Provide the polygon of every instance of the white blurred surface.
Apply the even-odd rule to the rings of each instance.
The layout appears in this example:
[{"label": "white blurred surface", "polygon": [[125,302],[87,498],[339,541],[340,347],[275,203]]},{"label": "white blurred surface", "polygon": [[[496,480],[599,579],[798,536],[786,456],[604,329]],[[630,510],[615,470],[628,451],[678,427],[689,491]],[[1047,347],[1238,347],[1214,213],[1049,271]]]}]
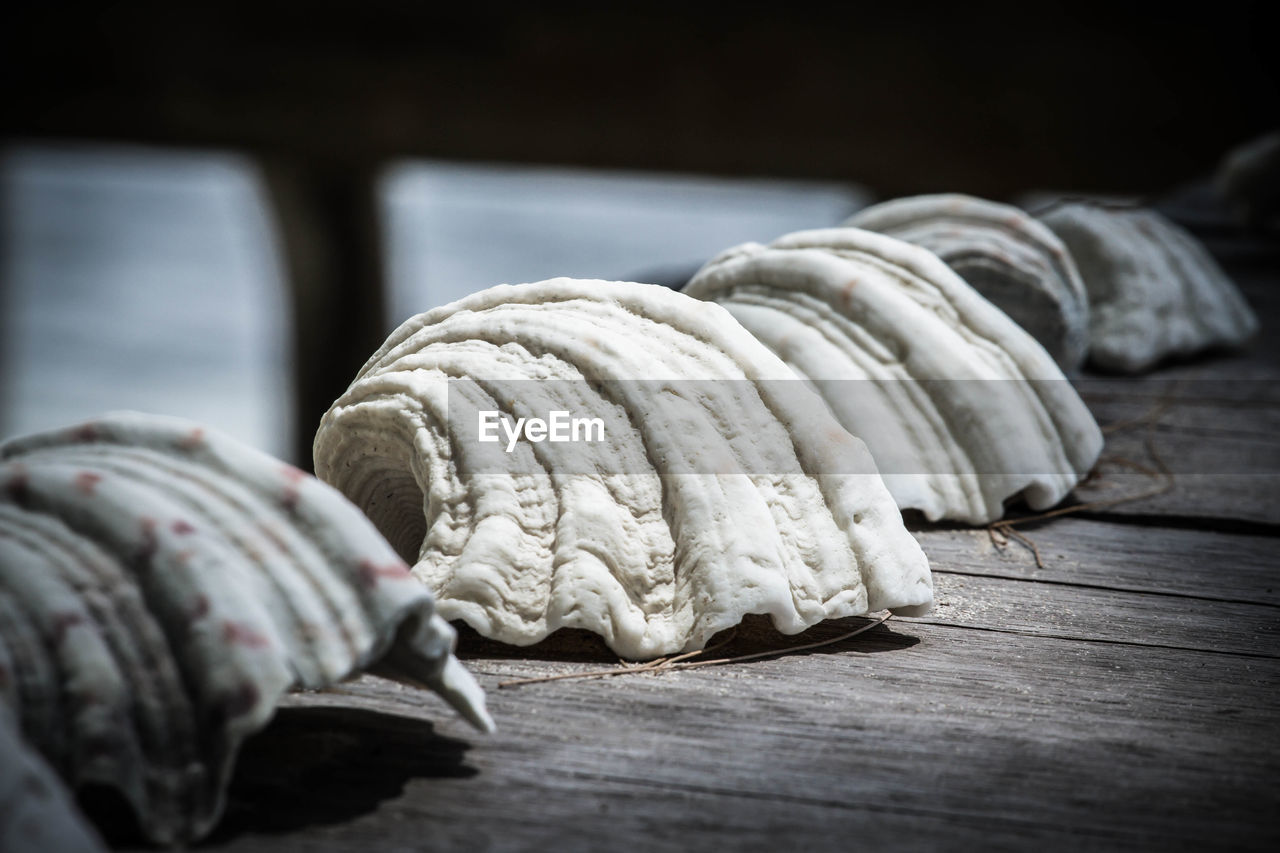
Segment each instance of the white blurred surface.
[{"label": "white blurred surface", "polygon": [[[74,423],[109,410],[130,409],[183,416],[209,424],[277,455],[288,455],[291,416],[286,299],[272,226],[254,170],[247,161],[229,154],[88,146],[12,149],[0,161],[4,251],[0,311],[0,437]],[[859,192],[841,185],[596,172],[414,161],[389,170],[383,188],[388,206],[389,330],[409,316],[495,284],[533,281],[558,276],[679,282],[713,254],[739,242],[771,239],[788,231],[836,224],[867,201]]]},{"label": "white blurred surface", "polygon": [[0,406],[0,435],[7,436],[73,423],[107,411],[126,409],[177,415],[209,424],[273,453],[283,453],[288,445],[291,403],[286,370],[285,303],[271,229],[252,173],[241,159],[228,155],[110,147],[16,148],[0,161],[4,215],[4,303],[0,321],[0,365],[5,373]]},{"label": "white blurred surface", "polygon": [[559,276],[646,281],[688,274],[723,249],[747,241],[768,241],[790,231],[836,225],[870,200],[855,188],[827,183],[713,179],[704,177],[427,162],[413,162],[391,169],[384,184],[388,204],[389,268],[394,289],[389,304],[393,326],[415,314],[496,284],[532,282]]}]

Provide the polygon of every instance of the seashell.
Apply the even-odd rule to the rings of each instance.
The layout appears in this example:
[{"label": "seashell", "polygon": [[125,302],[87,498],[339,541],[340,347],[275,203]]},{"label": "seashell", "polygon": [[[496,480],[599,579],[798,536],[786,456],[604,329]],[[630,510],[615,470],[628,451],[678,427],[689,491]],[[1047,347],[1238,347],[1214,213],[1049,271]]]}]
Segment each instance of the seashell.
[{"label": "seashell", "polygon": [[1083,283],[1064,244],[1047,227],[1016,207],[961,194],[936,194],[897,199],[869,207],[847,220],[846,225],[886,234],[930,250],[976,290],[1002,310],[1039,341],[1064,371],[1074,371],[1083,363],[1088,345],[1088,302]]},{"label": "seashell", "polygon": [[[335,485],[369,515],[436,595],[440,614],[465,621],[486,636],[517,645],[533,644],[563,626],[595,631],[620,655],[638,660],[696,648],[749,613],[769,613],[780,632],[796,633],[820,621],[887,608],[924,613],[933,601],[927,560],[903,524],[862,443],[838,426],[817,397],[722,309],[654,285],[557,279],[484,291],[406,321],[385,342],[323,419],[313,447],[318,476]],[[523,442],[486,460],[476,436],[476,406],[516,416],[556,409],[600,416],[605,425],[598,443]]]},{"label": "seashell", "polygon": [[1003,516],[1005,500],[1020,494],[1033,509],[1056,505],[1090,469],[1102,449],[1102,436],[1090,413],[1044,349],[1005,314],[985,299],[927,249],[855,227],[795,232],[767,246],[748,244],[730,249],[708,263],[685,288],[685,293],[724,305],[748,330],[817,388],[840,422],[865,441],[899,508],[919,510],[928,518],[986,523]]},{"label": "seashell", "polygon": [[1090,301],[1090,361],[1102,369],[1123,372],[1140,372],[1167,357],[1188,355],[1215,346],[1236,346],[1245,343],[1257,330],[1257,319],[1232,282],[1193,236],[1153,210],[1109,208],[1082,203],[1068,203],[1043,213],[1039,218],[1066,243],[1083,277]]},{"label": "seashell", "polygon": [[0,661],[7,671],[0,697],[14,712],[25,735],[74,789],[91,782],[118,788],[137,814],[144,832],[156,843],[179,843],[203,837],[220,817],[227,780],[240,743],[268,722],[284,690],[327,686],[365,669],[435,690],[477,728],[492,728],[479,687],[452,654],[454,630],[433,611],[432,600],[370,523],[333,489],[293,467],[187,421],[136,414],[114,414],[76,428],[27,436],[0,445]]},{"label": "seashell", "polygon": [[[51,850],[60,853],[97,853],[106,849],[101,841],[80,815],[67,791],[52,769],[22,741],[8,708],[0,702],[0,849],[9,853],[44,853]],[[0,682],[0,691],[6,687]]]},{"label": "seashell", "polygon": [[1274,131],[1250,140],[1228,152],[1219,165],[1213,181],[1217,194],[1228,202],[1241,219],[1257,227],[1263,227],[1280,212],[1280,131]]}]

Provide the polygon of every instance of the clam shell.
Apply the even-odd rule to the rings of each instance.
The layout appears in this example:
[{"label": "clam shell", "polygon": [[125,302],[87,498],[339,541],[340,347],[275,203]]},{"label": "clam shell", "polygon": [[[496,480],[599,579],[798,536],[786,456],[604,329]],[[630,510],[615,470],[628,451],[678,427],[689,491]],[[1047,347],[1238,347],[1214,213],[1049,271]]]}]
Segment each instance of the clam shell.
[{"label": "clam shell", "polygon": [[491,728],[479,687],[451,654],[455,632],[434,612],[431,598],[372,525],[332,488],[286,464],[184,420],[117,413],[73,429],[38,434],[0,444],[0,646],[11,670],[3,696],[26,736],[74,788],[91,782],[117,787],[136,811],[145,834],[158,843],[185,842],[206,835],[219,817],[233,760],[242,741],[267,723],[281,694],[290,688],[322,688],[367,669],[435,690],[478,728]]},{"label": "clam shell", "polygon": [[[363,508],[434,592],[442,615],[464,620],[486,636],[517,645],[534,643],[563,626],[595,631],[621,656],[640,659],[696,648],[749,613],[769,613],[779,630],[794,634],[822,620],[887,608],[923,613],[933,600],[927,560],[905,527],[861,442],[840,428],[817,397],[722,309],[659,286],[558,279],[532,284],[496,287],[406,321],[372,357],[323,419],[314,444],[316,472]],[[598,444],[522,442],[486,462],[465,396],[514,416],[559,409],[604,420],[604,440]]]},{"label": "clam shell", "polygon": [[811,380],[842,424],[865,441],[900,508],[919,510],[928,518],[984,523],[1003,517],[1005,501],[1019,494],[1036,510],[1057,504],[1089,470],[1102,448],[1102,434],[1085,406],[1046,351],[1003,312],[987,301],[930,251],[888,236],[850,227],[793,233],[769,245],[749,244],[730,249],[708,263],[685,288],[685,293],[721,304],[799,375]]},{"label": "clam shell", "polygon": [[1067,203],[1042,214],[1040,219],[1064,241],[1078,265],[1090,298],[1090,360],[1100,368],[1120,372],[1142,372],[1167,357],[1189,355],[1214,346],[1239,346],[1257,331],[1257,318],[1232,282],[1193,236],[1153,210],[1138,208],[1110,208],[1082,203]]},{"label": "clam shell", "polygon": [[866,208],[844,224],[886,234],[930,250],[975,289],[1031,334],[1050,354],[1064,371],[1075,371],[1083,362],[1088,344],[1088,301],[1082,280],[1064,244],[1047,227],[1016,207],[960,194],[936,194],[897,199]]}]

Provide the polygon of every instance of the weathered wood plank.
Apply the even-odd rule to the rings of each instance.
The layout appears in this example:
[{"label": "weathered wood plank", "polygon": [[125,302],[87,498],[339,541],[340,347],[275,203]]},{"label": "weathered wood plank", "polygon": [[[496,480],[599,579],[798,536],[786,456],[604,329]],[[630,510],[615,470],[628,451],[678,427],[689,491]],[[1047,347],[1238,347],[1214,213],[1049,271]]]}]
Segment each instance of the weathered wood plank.
[{"label": "weathered wood plank", "polygon": [[[462,649],[487,691],[500,731],[478,739],[429,695],[370,677],[330,692],[292,696],[276,725],[251,743],[233,786],[228,817],[209,850],[348,850],[596,848],[625,844],[647,850],[816,848],[846,850],[851,842],[933,850],[940,846],[1014,850],[1028,846],[1186,849],[1207,845],[1267,849],[1280,839],[1280,793],[1271,782],[1280,774],[1278,598],[1271,581],[1270,538],[1063,519],[1030,530],[1048,561],[1038,570],[1029,554],[995,549],[984,531],[933,529],[916,532],[936,566],[939,609],[924,620],[898,620],[826,649],[718,668],[500,689],[496,684],[510,678],[598,669],[612,658],[597,637],[566,632],[530,649],[511,649],[464,631]],[[825,623],[798,637],[784,639],[755,617],[721,653],[738,654],[836,636],[862,620]],[[1221,579],[1221,600],[1190,601],[1209,576]]]},{"label": "weathered wood plank", "polygon": [[[1268,782],[1280,769],[1274,691],[1280,684],[1280,661],[1138,645],[1159,641],[1275,652],[1275,607],[1207,601],[1186,616],[1150,605],[1166,593],[1194,587],[1196,570],[1186,566],[1150,577],[1173,554],[1241,553],[1245,557],[1225,573],[1240,599],[1268,598],[1266,539],[1063,520],[1035,532],[1051,560],[1044,570],[994,549],[981,531],[930,530],[920,534],[938,566],[939,613],[920,622],[900,621],[826,650],[702,671],[497,689],[496,682],[514,677],[598,668],[609,657],[597,639],[563,636],[530,650],[507,649],[469,634],[464,638],[502,730],[492,739],[474,740],[434,699],[369,678],[336,692],[295,697],[297,706],[355,704],[384,713],[437,719],[442,740],[428,730],[419,749],[435,762],[391,761],[398,783],[380,799],[365,790],[361,814],[339,808],[352,783],[350,757],[330,768],[308,763],[309,791],[317,778],[343,820],[322,822],[287,783],[263,799],[293,749],[305,751],[307,723],[284,720],[268,737],[283,759],[241,772],[218,849],[252,849],[266,840],[260,827],[291,813],[287,835],[269,838],[278,849],[410,848],[427,836],[442,849],[526,849],[549,844],[578,849],[623,843],[648,849],[775,848],[780,840],[823,849],[846,848],[849,839],[925,849],[944,845],[1015,849],[1028,844],[1189,847],[1204,844],[1265,847],[1280,836],[1273,818],[1280,796]],[[415,752],[392,725],[366,717],[358,735],[372,791],[386,790],[386,755]],[[1106,541],[1118,546],[1120,575],[1135,591],[1056,586],[1082,570],[1103,581],[1107,567],[1074,568],[1066,561],[1100,551]],[[780,638],[753,619],[725,653],[836,635],[845,625],[827,623],[799,638]],[[960,562],[994,577],[971,578],[947,573]]]},{"label": "weathered wood plank", "polygon": [[[979,845],[1000,851],[1029,845],[1187,848],[1205,844],[1265,848],[1280,837],[1275,818],[1280,795],[1270,783],[1280,771],[1280,716],[1271,697],[1280,685],[1280,660],[1221,654],[1221,650],[1276,654],[1276,592],[1270,582],[1269,539],[1061,519],[1033,531],[1049,562],[1040,570],[1027,554],[996,550],[984,531],[926,529],[917,533],[938,569],[939,612],[921,621],[900,620],[828,649],[720,668],[499,689],[497,682],[514,677],[596,669],[611,658],[596,637],[563,634],[530,650],[509,649],[466,632],[469,665],[488,689],[500,732],[493,738],[475,739],[431,697],[375,679],[290,700],[307,710],[284,715],[237,777],[227,823],[211,847],[227,849],[412,849],[426,839],[440,849],[591,848],[624,844],[649,849],[776,849],[780,841],[822,849],[847,849],[849,841],[920,849]],[[858,620],[823,624],[797,638],[781,638],[755,618],[722,653],[743,653],[837,635]],[[1226,601],[1186,601],[1202,587],[1208,564],[1234,558],[1219,574]],[[438,720],[414,733],[400,717]],[[337,740],[332,762],[316,738]],[[320,711],[316,707],[354,705],[367,711]],[[1156,647],[1192,644],[1206,651]]]},{"label": "weathered wood plank", "polygon": [[[776,848],[778,844],[846,850],[851,842],[927,848],[969,846],[1012,850],[1032,842],[1119,847],[1265,846],[1276,838],[1280,793],[1268,783],[1280,770],[1273,692],[1280,684],[1280,661],[990,633],[923,624],[892,623],[830,650],[715,669],[597,681],[557,682],[511,690],[494,689],[497,679],[540,671],[590,668],[598,664],[475,658],[501,731],[490,739],[474,739],[429,696],[367,678],[349,687],[347,695],[322,694],[295,698],[296,704],[356,703],[383,713],[438,719],[437,733],[471,743],[471,749],[424,731],[416,748],[403,730],[372,721],[340,729],[363,745],[366,770],[387,755],[400,789],[361,792],[362,812],[335,822],[299,803],[303,795],[340,809],[351,760],[327,766],[306,758],[308,738],[288,716],[259,741],[274,742],[280,761],[237,774],[231,816],[213,849],[249,850],[269,842],[276,849],[408,849],[427,842],[442,849],[525,849],[551,843],[576,849],[626,843],[646,849]],[[307,769],[298,784],[263,792],[300,758]],[[292,816],[287,835],[267,835],[282,809]],[[435,756],[429,766],[415,766],[405,755]]]},{"label": "weathered wood plank", "polygon": [[[926,529],[913,531],[928,556],[934,571],[1012,578],[1045,583],[1064,584],[1210,600],[1280,605],[1280,538],[1090,521],[1069,516],[1018,528],[1038,546],[1045,566],[1038,569],[1032,551],[1016,541],[998,548],[985,529]],[[1183,607],[1198,607],[1197,601],[1184,601]]]},{"label": "weathered wood plank", "polygon": [[[1185,524],[1215,528],[1264,525],[1273,527],[1280,524],[1280,476],[1242,475],[1185,475],[1178,478],[1170,491],[1158,495],[1107,506],[1089,514],[1100,519],[1129,518],[1165,525]],[[1105,486],[1081,486],[1075,490],[1075,499],[1083,504],[1145,493],[1152,484],[1151,479],[1137,475],[1114,471],[1107,474]]]},{"label": "weathered wood plank", "polygon": [[930,623],[1030,635],[1058,637],[1091,641],[1273,657],[1280,657],[1280,607],[1216,601],[1190,602],[1186,599],[1093,588],[1085,588],[973,576],[962,576],[940,572],[934,576],[936,605],[932,614],[924,619]]},{"label": "weathered wood plank", "polygon": [[[1085,503],[1144,493],[1161,482],[1154,474],[1164,468],[1173,474],[1172,488],[1162,494],[1101,509],[1103,515],[1171,516],[1280,525],[1280,371],[1267,370],[1268,379],[1207,378],[1203,375],[1184,378],[1169,377],[1140,380],[1082,380],[1077,384],[1084,399],[1108,435],[1103,460],[1094,478],[1076,489],[1075,498]],[[1145,466],[1152,474],[1144,474],[1127,467],[1125,463]]]}]

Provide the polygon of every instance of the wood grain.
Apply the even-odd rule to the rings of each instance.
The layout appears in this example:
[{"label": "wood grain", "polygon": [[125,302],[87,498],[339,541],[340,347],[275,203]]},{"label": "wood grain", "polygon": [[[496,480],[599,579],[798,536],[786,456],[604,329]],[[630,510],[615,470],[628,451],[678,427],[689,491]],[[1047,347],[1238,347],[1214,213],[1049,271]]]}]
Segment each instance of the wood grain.
[{"label": "wood grain", "polygon": [[[510,678],[598,669],[611,658],[591,635],[564,633],[528,650],[511,650],[464,631],[462,651],[488,691],[499,733],[477,739],[432,696],[370,677],[325,693],[294,696],[275,724],[245,750],[227,820],[209,847],[220,850],[415,849],[428,838],[432,849],[589,849],[627,845],[646,850],[811,848],[846,850],[851,842],[920,849],[957,848],[1022,849],[1031,844],[1118,848],[1265,847],[1279,839],[1280,790],[1266,782],[1280,774],[1275,693],[1280,687],[1277,593],[1269,538],[1060,518],[1032,532],[1047,559],[1043,570],[1015,545],[999,550],[983,531],[936,529],[917,531],[936,568],[939,608],[923,620],[897,620],[826,649],[723,667],[499,689]],[[798,637],[781,637],[760,617],[742,626],[724,654],[745,653],[834,636],[864,620],[825,623]]]},{"label": "wood grain", "polygon": [[[444,848],[525,849],[553,842],[579,848],[626,843],[649,849],[790,844],[845,850],[852,833],[862,842],[928,847],[983,844],[1008,849],[1035,840],[1128,846],[1254,843],[1276,835],[1270,819],[1280,795],[1255,783],[1279,772],[1271,705],[1258,700],[1277,687],[1280,665],[1274,660],[902,623],[874,630],[850,647],[724,668],[496,690],[494,683],[508,676],[595,664],[473,660],[488,688],[500,732],[476,741],[450,720],[423,734],[422,753],[459,753],[475,774],[427,768],[415,775],[403,756],[392,763],[405,787],[360,816],[328,826],[307,825],[270,840],[277,849],[301,849],[317,841],[334,850],[372,842],[408,848],[424,837]],[[233,790],[234,809],[217,847],[251,850],[264,842],[275,810],[320,787],[362,789],[350,760],[271,800],[242,773]],[[444,719],[439,703],[397,686],[366,679],[335,695],[301,697],[299,704],[345,703],[387,714]],[[366,738],[365,774],[381,753],[413,749],[392,727],[364,726],[350,736]],[[286,746],[300,727],[291,710],[260,740]],[[267,779],[279,778],[280,768],[266,767]]]},{"label": "wood grain", "polygon": [[1183,597],[1190,608],[1200,601],[1229,601],[1280,606],[1280,576],[1278,572],[1280,539],[1270,536],[1235,534],[1189,529],[1161,528],[1154,530],[1144,525],[1086,520],[1070,516],[1019,528],[1039,547],[1045,567],[1037,568],[1032,551],[1015,541],[998,548],[986,530],[938,527],[913,531],[929,556],[934,573],[965,574],[1021,580],[1038,584],[1066,584],[1079,587]]}]

